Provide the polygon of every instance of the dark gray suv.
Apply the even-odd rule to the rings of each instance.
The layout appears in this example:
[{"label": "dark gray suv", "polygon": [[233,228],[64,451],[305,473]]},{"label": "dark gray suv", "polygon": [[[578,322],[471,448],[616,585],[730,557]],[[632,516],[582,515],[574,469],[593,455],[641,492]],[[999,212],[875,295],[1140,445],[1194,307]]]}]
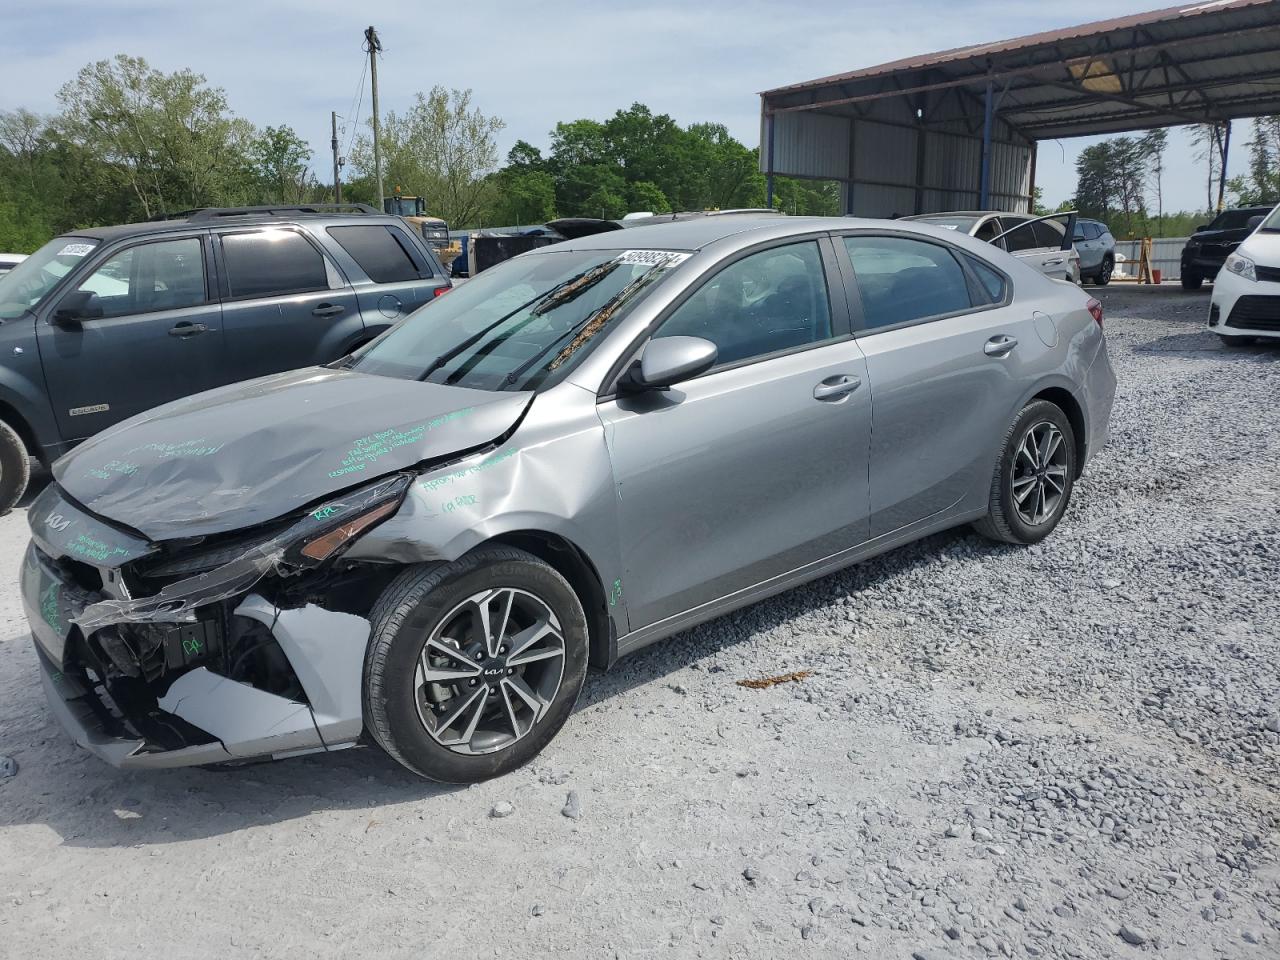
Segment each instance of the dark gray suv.
[{"label": "dark gray suv", "polygon": [[450,287],[448,275],[428,246],[400,219],[361,205],[203,209],[162,221],[86,229],[56,238],[0,278],[0,511],[10,508],[27,483],[28,454],[48,464],[83,439],[151,407],[224,384],[338,359]]}]

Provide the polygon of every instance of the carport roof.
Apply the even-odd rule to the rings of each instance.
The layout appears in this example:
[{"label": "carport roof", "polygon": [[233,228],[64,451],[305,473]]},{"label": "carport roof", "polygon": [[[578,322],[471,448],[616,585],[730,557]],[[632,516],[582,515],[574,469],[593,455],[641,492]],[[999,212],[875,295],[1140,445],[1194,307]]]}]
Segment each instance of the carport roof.
[{"label": "carport roof", "polygon": [[761,95],[765,114],[798,111],[854,116],[875,100],[903,97],[921,112],[947,92],[982,94],[989,79],[994,84],[1000,118],[1028,139],[1035,140],[1213,121],[1280,113],[1280,2],[1276,0],[1217,0],[1160,10],[1002,41],[928,54],[765,91]]}]

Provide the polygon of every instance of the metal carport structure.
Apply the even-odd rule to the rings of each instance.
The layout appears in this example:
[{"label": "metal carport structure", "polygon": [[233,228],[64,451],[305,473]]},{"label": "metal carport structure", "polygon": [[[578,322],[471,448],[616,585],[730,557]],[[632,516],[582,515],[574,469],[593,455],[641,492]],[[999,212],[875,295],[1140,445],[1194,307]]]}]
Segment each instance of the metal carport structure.
[{"label": "metal carport structure", "polygon": [[1233,119],[1280,113],[1280,0],[1217,0],[1112,19],[1010,40],[929,54],[761,92],[761,170],[766,174],[771,205],[774,175],[841,181],[845,212],[871,217],[961,209],[1029,210],[1034,190],[1036,144],[1040,140]]}]

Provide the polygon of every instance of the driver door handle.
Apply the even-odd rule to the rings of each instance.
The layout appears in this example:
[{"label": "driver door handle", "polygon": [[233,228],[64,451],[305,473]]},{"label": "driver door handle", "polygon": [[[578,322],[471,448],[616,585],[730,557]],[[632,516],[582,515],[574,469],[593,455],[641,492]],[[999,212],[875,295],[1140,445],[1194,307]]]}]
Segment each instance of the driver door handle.
[{"label": "driver door handle", "polygon": [[327,317],[336,316],[346,311],[345,307],[337,304],[322,303],[312,310],[312,315],[318,317]]},{"label": "driver door handle", "polygon": [[168,332],[170,336],[186,338],[207,332],[209,328],[205,323],[195,323],[188,321],[182,321],[171,328]]},{"label": "driver door handle", "polygon": [[1006,335],[998,335],[989,339],[984,346],[984,353],[989,356],[1001,358],[1007,355],[1016,347],[1018,343],[1017,339]]},{"label": "driver door handle", "polygon": [[834,400],[850,393],[859,388],[861,384],[861,379],[851,375],[838,375],[826,379],[814,387],[813,392],[814,398],[820,400]]},{"label": "driver door handle", "polygon": [[1043,262],[1047,265],[1060,265],[1064,262],[1064,258],[1060,257],[1054,259],[1048,259]]}]

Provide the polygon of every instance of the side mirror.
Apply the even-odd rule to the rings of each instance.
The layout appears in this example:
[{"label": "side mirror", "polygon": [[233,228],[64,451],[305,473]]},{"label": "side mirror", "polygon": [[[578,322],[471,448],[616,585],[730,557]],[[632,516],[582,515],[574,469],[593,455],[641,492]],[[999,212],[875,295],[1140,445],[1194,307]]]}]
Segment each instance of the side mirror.
[{"label": "side mirror", "polygon": [[656,337],[647,343],[640,359],[620,382],[622,388],[629,392],[666,389],[677,382],[703,373],[716,362],[718,351],[715,344],[703,338],[684,336]]},{"label": "side mirror", "polygon": [[79,328],[80,320],[98,318],[103,316],[99,295],[91,290],[75,290],[63,298],[52,316],[52,322],[56,325],[73,329]]},{"label": "side mirror", "polygon": [[1264,219],[1264,215],[1257,215],[1249,218],[1246,224],[1246,228],[1250,231],[1254,230],[1261,224]]}]

